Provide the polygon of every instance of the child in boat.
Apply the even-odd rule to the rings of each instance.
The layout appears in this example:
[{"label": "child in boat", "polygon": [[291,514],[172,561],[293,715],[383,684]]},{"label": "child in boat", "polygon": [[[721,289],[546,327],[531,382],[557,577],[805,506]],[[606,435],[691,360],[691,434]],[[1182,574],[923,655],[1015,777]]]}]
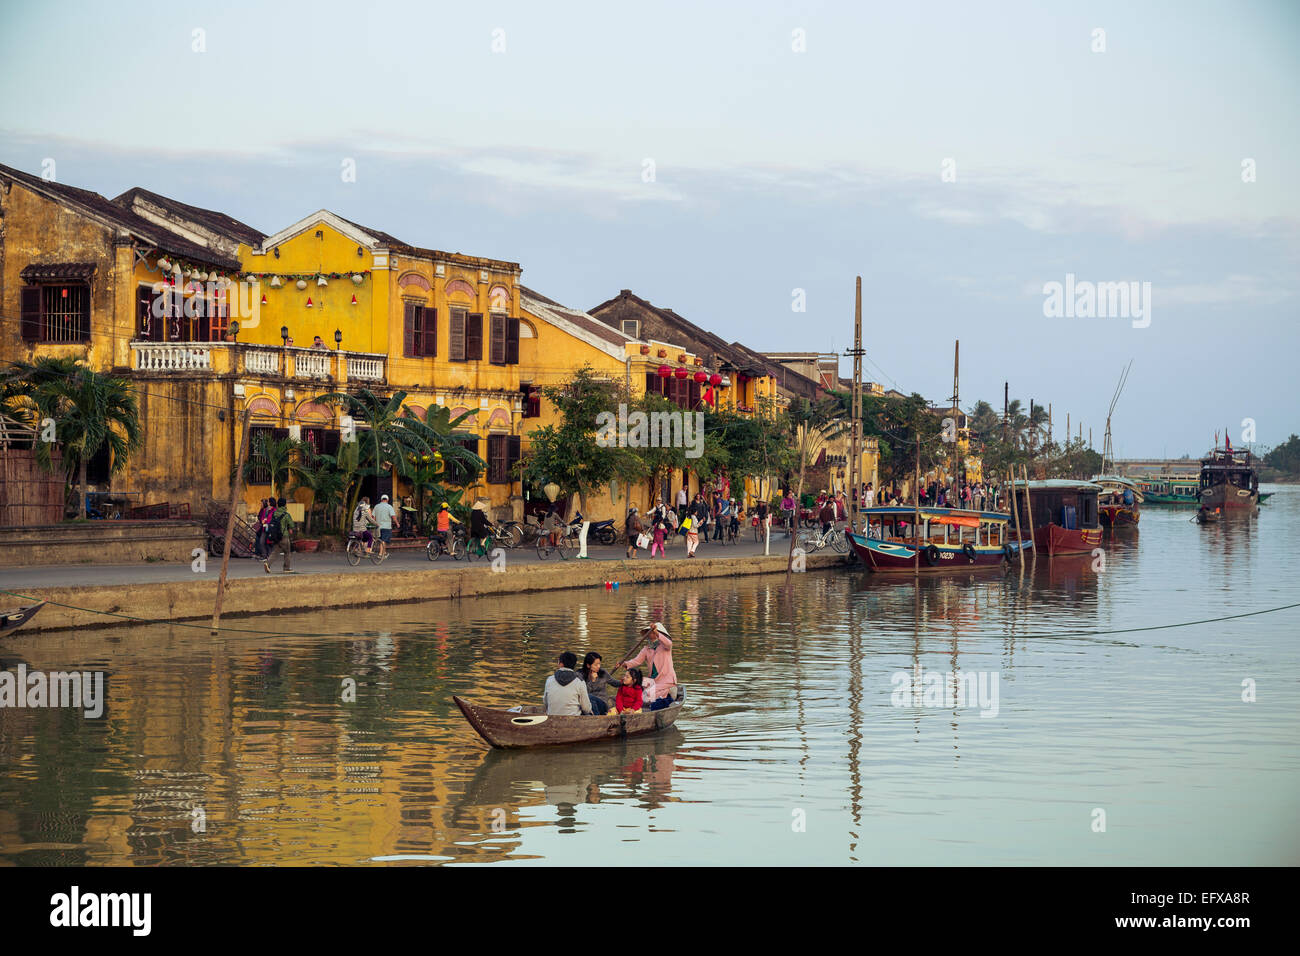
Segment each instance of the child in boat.
[{"label": "child in boat", "polygon": [[640,712],[643,705],[643,675],[639,669],[631,668],[624,675],[622,684],[616,695],[615,706],[618,713],[628,710],[635,712]]}]

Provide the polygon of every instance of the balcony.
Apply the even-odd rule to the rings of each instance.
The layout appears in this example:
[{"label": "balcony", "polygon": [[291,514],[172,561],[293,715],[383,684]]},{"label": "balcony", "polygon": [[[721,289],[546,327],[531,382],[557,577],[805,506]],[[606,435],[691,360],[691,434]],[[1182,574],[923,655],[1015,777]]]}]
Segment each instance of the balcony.
[{"label": "balcony", "polygon": [[136,371],[148,374],[178,375],[199,374],[323,381],[342,385],[349,381],[383,382],[385,377],[385,354],[219,342],[168,342],[134,341],[129,344],[132,352],[132,366]]}]

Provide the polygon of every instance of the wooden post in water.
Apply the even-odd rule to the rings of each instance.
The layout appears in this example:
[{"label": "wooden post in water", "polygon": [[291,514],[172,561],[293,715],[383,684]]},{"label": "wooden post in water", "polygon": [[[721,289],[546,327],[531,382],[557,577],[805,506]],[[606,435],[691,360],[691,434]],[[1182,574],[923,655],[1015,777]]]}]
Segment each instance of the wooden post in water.
[{"label": "wooden post in water", "polygon": [[1019,504],[1014,485],[1015,481],[1013,468],[1009,467],[1008,472],[1010,499],[1010,505],[1015,517],[1020,564],[1022,572],[1024,567],[1023,546],[1023,536],[1021,526]]},{"label": "wooden post in water", "polygon": [[[1022,471],[1026,485],[1025,504],[1026,521],[1028,526],[1029,539],[1034,542],[1034,530],[1032,514],[1032,508],[1030,503],[1029,480],[1027,470],[1027,466],[1022,466]],[[1037,548],[1035,542],[1035,548],[1033,560],[1036,561]]]},{"label": "wooden post in water", "polygon": [[919,504],[920,490],[919,451],[919,427],[916,432],[916,448],[914,486],[914,522],[913,533],[914,541],[914,575],[919,577],[919,563],[920,541],[919,533],[920,527],[920,515]]},{"label": "wooden post in water", "polygon": [[232,540],[236,515],[235,508],[243,488],[243,472],[249,448],[251,407],[245,407],[240,424],[242,434],[235,472],[232,478],[228,515],[223,546],[222,562],[217,587],[211,624],[211,632],[214,636],[218,633]]}]

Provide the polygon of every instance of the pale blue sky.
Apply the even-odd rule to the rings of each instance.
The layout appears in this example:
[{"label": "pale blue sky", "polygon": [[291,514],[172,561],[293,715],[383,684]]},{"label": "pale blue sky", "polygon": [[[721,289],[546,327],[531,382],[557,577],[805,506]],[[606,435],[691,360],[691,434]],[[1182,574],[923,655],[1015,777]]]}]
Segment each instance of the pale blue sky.
[{"label": "pale blue sky", "polygon": [[[0,18],[0,161],[34,172],[53,157],[61,181],[113,195],[136,184],[234,215],[270,233],[321,206],[419,244],[521,261],[526,283],[565,303],[587,308],[626,288],[754,348],[839,350],[851,343],[853,275],[864,275],[866,346],[888,382],[938,398],[950,393],[952,339],[962,338],[962,397],[1000,401],[1003,379],[1026,404],[1030,396],[1084,421],[1099,448],[1107,403],[1123,363],[1136,362],[1113,426],[1119,455],[1200,454],[1215,431],[1253,417],[1266,444],[1300,429],[1294,390],[1300,237],[1300,3],[748,3],[623,5],[574,3],[221,5],[174,3],[4,5]],[[1135,330],[1126,319],[1044,319],[1041,286],[1073,272],[1081,279],[1151,281],[1154,304],[1151,327]],[[808,313],[791,313],[792,289],[807,290]],[[340,162],[356,159],[357,182],[341,182]],[[1242,159],[1256,160],[1257,182],[1241,182]],[[945,158],[956,161],[956,182],[940,181]],[[1105,53],[1092,53],[1094,28],[1105,30]],[[792,50],[793,30],[805,30],[806,53]],[[644,160],[655,161],[655,182],[642,182]]]}]

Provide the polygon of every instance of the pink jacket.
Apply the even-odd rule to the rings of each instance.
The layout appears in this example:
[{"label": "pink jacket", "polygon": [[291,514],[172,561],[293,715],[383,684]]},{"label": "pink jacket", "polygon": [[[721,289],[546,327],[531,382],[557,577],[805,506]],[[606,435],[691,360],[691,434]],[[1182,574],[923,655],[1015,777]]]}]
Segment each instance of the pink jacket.
[{"label": "pink jacket", "polygon": [[672,696],[677,682],[671,653],[672,641],[661,633],[658,637],[660,646],[653,651],[648,647],[643,648],[634,658],[626,662],[628,667],[634,667],[646,662],[646,666],[642,667],[646,677],[654,680],[658,697]]}]

